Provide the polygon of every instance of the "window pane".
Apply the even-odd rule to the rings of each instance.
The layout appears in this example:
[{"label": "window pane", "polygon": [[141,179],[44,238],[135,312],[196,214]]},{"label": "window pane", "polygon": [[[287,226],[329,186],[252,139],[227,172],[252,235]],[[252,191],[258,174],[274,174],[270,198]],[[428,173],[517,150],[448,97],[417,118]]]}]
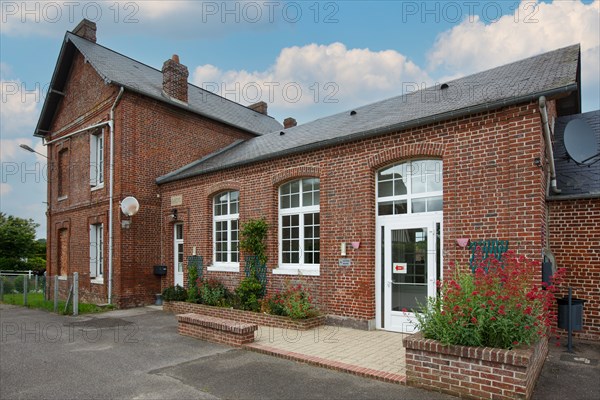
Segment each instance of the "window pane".
[{"label": "window pane", "polygon": [[300,205],[300,198],[299,194],[292,194],[290,197],[290,207],[292,208],[301,206]]},{"label": "window pane", "polygon": [[412,213],[421,213],[426,212],[426,199],[417,199],[412,201]]},{"label": "window pane", "polygon": [[433,197],[428,199],[427,204],[427,210],[431,212],[432,211],[442,211],[443,209],[443,202],[442,197]]},{"label": "window pane", "polygon": [[290,208],[290,197],[286,195],[281,197],[281,208],[284,209]]},{"label": "window pane", "polygon": [[393,202],[380,202],[378,205],[378,215],[393,215],[394,213]]},{"label": "window pane", "polygon": [[426,192],[427,187],[426,184],[426,175],[423,175],[419,172],[417,172],[417,175],[412,177],[412,193],[421,193]]},{"label": "window pane", "polygon": [[313,205],[313,193],[311,192],[306,192],[304,193],[303,194],[303,206],[309,206]]},{"label": "window pane", "polygon": [[407,207],[407,201],[405,200],[401,200],[399,201],[395,201],[394,204],[394,214],[398,215],[399,214],[405,214],[408,212]]},{"label": "window pane", "polygon": [[383,197],[392,196],[394,192],[393,187],[393,181],[386,181],[382,182],[379,182],[378,187],[378,195],[379,197]]}]

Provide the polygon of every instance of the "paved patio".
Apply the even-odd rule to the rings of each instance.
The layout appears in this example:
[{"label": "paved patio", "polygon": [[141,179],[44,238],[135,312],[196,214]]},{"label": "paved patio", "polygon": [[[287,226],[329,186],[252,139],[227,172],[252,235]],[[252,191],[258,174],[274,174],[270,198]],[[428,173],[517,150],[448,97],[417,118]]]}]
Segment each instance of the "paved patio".
[{"label": "paved patio", "polygon": [[307,331],[301,331],[261,326],[256,334],[255,342],[244,347],[249,350],[333,369],[388,382],[401,383],[405,382],[404,349],[402,345],[403,334],[377,330],[373,331],[368,331],[332,326],[323,326]]}]

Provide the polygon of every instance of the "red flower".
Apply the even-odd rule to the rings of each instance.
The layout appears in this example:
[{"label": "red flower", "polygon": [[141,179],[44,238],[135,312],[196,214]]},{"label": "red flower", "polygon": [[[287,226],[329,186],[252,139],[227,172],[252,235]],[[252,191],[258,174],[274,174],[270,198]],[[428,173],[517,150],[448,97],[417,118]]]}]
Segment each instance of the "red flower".
[{"label": "red flower", "polygon": [[472,323],[475,324],[477,323],[477,319],[476,317],[472,317],[471,320]]}]

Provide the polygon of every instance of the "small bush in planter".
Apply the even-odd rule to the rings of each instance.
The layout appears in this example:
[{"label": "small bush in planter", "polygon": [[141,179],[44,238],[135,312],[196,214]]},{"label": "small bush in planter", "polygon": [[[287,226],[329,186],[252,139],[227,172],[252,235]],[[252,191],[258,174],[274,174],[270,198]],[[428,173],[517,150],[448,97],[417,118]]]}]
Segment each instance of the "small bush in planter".
[{"label": "small bush in planter", "polygon": [[479,255],[477,262],[478,267],[474,274],[469,270],[458,271],[454,278],[439,282],[440,294],[435,298],[430,298],[421,312],[414,315],[425,338],[437,340],[445,344],[472,346],[481,346],[510,349],[523,344],[528,345],[536,342],[555,326],[556,314],[553,309],[555,286],[562,279],[563,269],[553,278],[553,285],[543,289],[535,272],[539,270],[539,263],[509,251],[503,257],[501,262],[492,257],[482,261]]},{"label": "small bush in planter", "polygon": [[184,288],[179,285],[175,286],[172,286],[164,289],[162,293],[162,297],[164,301],[186,301],[188,296],[187,292]]},{"label": "small bush in planter", "polygon": [[318,311],[312,303],[312,299],[308,292],[303,289],[301,285],[291,285],[287,283],[284,292],[276,292],[266,297],[261,303],[262,311],[274,315],[287,316],[294,319],[302,319],[314,317],[318,315]]},{"label": "small bush in planter", "polygon": [[251,276],[244,278],[236,289],[235,292],[239,299],[241,308],[245,310],[254,311],[256,312],[260,310],[260,300],[264,291],[263,286],[260,282],[255,275],[251,275]]},{"label": "small bush in planter", "polygon": [[221,282],[216,279],[209,279],[201,283],[198,289],[200,299],[200,303],[212,306],[227,306],[228,304],[227,297],[228,299],[228,292],[225,286]]}]

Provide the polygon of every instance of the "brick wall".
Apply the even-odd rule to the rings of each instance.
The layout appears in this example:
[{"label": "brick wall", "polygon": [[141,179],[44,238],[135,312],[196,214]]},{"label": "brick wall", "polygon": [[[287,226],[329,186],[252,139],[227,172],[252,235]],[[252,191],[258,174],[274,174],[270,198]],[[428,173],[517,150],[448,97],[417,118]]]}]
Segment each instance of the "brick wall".
[{"label": "brick wall", "polygon": [[424,339],[420,333],[406,337],[403,341],[406,353],[406,381],[408,385],[451,394],[462,398],[485,399],[530,399],[548,352],[548,340],[544,338],[534,346],[525,349],[505,350],[489,348],[450,345],[445,346],[438,342],[430,339]]},{"label": "brick wall", "polygon": [[[281,289],[286,281],[301,282],[310,289],[320,308],[327,313],[363,320],[375,319],[375,218],[375,176],[378,169],[395,162],[416,158],[441,158],[444,163],[444,275],[449,273],[449,260],[465,266],[470,253],[455,244],[457,238],[509,240],[511,249],[539,260],[543,244],[542,237],[545,215],[545,173],[533,163],[536,157],[544,158],[544,148],[539,111],[535,102],[359,141],[213,173],[162,185],[162,260],[172,271],[173,247],[173,226],[170,216],[170,196],[182,196],[183,205],[178,207],[180,219],[184,224],[184,252],[187,257],[195,246],[207,266],[212,263],[212,197],[224,189],[240,190],[240,220],[265,217],[270,226],[267,245],[269,290]],[[319,177],[321,181],[321,254],[320,277],[272,275],[271,270],[278,266],[278,188],[284,182],[301,177]],[[360,249],[349,249],[347,257],[352,259],[352,267],[338,267],[339,242],[361,241]],[[229,285],[235,285],[243,275],[239,273],[205,272],[205,276],[223,279]],[[172,284],[172,272],[169,277],[163,284]]]},{"label": "brick wall", "polygon": [[324,324],[325,320],[325,316],[320,316],[312,318],[300,320],[296,320],[286,317],[265,314],[257,312],[247,311],[228,308],[210,306],[192,303],[172,301],[164,303],[164,310],[178,314],[185,314],[192,313],[210,316],[240,322],[256,324],[262,326],[269,326],[287,329],[302,330],[308,330]]},{"label": "brick wall", "polygon": [[[566,279],[564,285],[573,287],[573,296],[586,300],[584,310],[583,331],[574,333],[575,337],[586,339],[600,340],[600,228],[600,198],[595,199],[589,199],[554,201],[549,201],[549,235],[550,247],[555,255],[557,266],[567,270]],[[566,296],[567,290],[561,290]]]},{"label": "brick wall", "polygon": [[[115,180],[113,210],[114,224],[114,257],[113,302],[122,307],[153,303],[155,293],[161,292],[161,278],[153,275],[152,265],[163,263],[160,256],[161,204],[158,186],[154,182],[156,178],[240,139],[248,138],[252,135],[162,103],[126,91],[115,110]],[[110,145],[108,127],[104,130],[104,188],[90,191],[90,133],[81,133],[48,146],[49,166],[48,196],[50,205],[48,216],[48,275],[56,274],[59,248],[57,239],[58,231],[69,226],[67,249],[67,273],[79,272],[82,295],[94,299],[107,299],[108,256],[109,164]],[[64,96],[50,130],[54,133],[47,140],[55,139],[80,129],[109,119],[109,112],[120,88],[106,84],[80,54],[75,54]],[[89,223],[104,223],[104,283],[91,283],[89,275]],[[130,220],[119,211],[119,201],[127,196],[135,196],[141,204],[139,213],[131,218],[129,230],[120,226],[123,221]],[[68,170],[58,167],[59,151],[68,161]],[[59,176],[63,190],[68,193],[58,201]]]}]

